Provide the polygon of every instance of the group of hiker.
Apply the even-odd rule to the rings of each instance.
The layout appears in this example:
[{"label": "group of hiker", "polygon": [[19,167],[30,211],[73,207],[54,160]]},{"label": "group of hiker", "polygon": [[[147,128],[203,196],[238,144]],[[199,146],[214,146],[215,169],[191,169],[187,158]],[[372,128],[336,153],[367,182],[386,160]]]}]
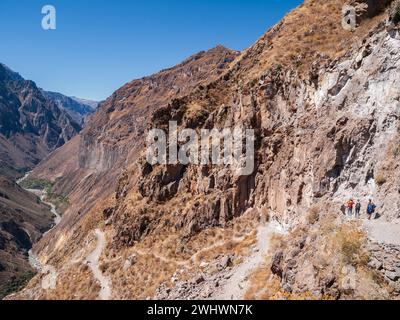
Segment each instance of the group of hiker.
[{"label": "group of hiker", "polygon": [[[360,200],[357,200],[357,204],[353,199],[351,199],[346,203],[347,213],[348,217],[352,218],[354,209],[355,209],[355,218],[359,220],[361,212],[362,206]],[[371,220],[371,219],[374,214],[377,207],[373,202],[374,201],[370,200],[367,207],[367,211],[368,219]]]}]

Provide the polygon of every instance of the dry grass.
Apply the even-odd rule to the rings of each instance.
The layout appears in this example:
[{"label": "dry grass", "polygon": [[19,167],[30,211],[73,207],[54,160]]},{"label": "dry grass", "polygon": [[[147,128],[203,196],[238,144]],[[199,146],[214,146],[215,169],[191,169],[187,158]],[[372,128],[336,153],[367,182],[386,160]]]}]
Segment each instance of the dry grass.
[{"label": "dry grass", "polygon": [[[316,296],[313,292],[314,288],[308,287],[308,283],[320,283],[321,279],[330,278],[333,274],[336,279],[337,288],[341,293],[341,297],[358,298],[379,298],[386,297],[388,293],[386,286],[377,272],[368,267],[369,254],[365,247],[366,237],[357,224],[344,222],[334,213],[323,213],[329,206],[324,207],[320,206],[311,208],[304,225],[297,227],[287,236],[278,236],[272,241],[270,253],[263,266],[254,271],[250,279],[251,283],[245,299],[278,300],[313,300],[318,299],[329,300],[336,299],[337,295],[332,295],[329,291]],[[272,258],[277,251],[282,251],[285,259],[295,259],[297,267],[296,278],[292,293],[285,292],[281,286],[281,280],[277,275],[273,275],[271,271]],[[355,288],[349,290],[344,286],[346,274],[342,272],[350,267],[355,269]],[[292,257],[294,250],[306,236],[306,240],[301,250]],[[310,282],[310,266],[315,280]],[[309,220],[315,223],[310,225]],[[319,219],[315,219],[318,213]]]},{"label": "dry grass", "polygon": [[312,225],[319,221],[320,216],[320,212],[321,208],[319,205],[313,205],[309,210],[307,214],[307,220],[308,224]]},{"label": "dry grass", "polygon": [[375,180],[378,185],[379,186],[380,186],[384,185],[387,181],[387,180],[386,176],[382,173],[378,173],[375,177]]},{"label": "dry grass", "polygon": [[[255,216],[257,212],[250,212],[234,220],[225,228],[209,228],[188,239],[184,240],[182,230],[166,228],[158,228],[133,247],[120,249],[116,253],[114,249],[109,251],[104,259],[102,266],[106,265],[105,272],[112,279],[115,297],[119,299],[144,299],[154,296],[158,287],[163,284],[170,288],[174,286],[170,279],[174,276],[182,281],[188,281],[200,273],[205,272],[211,275],[219,270],[210,268],[218,258],[230,254],[235,254],[234,263],[238,263],[249,254],[249,249],[257,242],[257,234],[255,229],[259,221]],[[123,267],[127,259],[133,255],[137,258],[134,264],[125,271]],[[164,226],[164,221],[172,219],[170,214],[165,214],[158,225]],[[205,270],[201,265],[209,265]]]},{"label": "dry grass", "polygon": [[366,251],[364,247],[366,240],[365,233],[356,228],[352,225],[342,225],[337,231],[335,236],[337,240],[338,244],[340,248],[340,253],[342,257],[345,264],[349,264],[355,266],[366,266],[369,260],[369,256]]},{"label": "dry grass", "polygon": [[332,60],[342,55],[351,48],[352,45],[363,38],[368,32],[373,27],[380,21],[381,15],[372,19],[363,21],[361,25],[353,32],[346,31],[341,27],[342,15],[342,7],[348,1],[344,0],[328,0],[324,1],[316,0],[306,0],[303,5],[286,16],[283,21],[284,25],[279,29],[277,33],[273,30],[261,38],[257,45],[245,52],[242,56],[242,64],[247,64],[246,59],[253,59],[253,50],[257,51],[261,45],[265,46],[257,57],[258,63],[253,66],[250,71],[250,79],[258,78],[262,72],[273,66],[292,66],[298,69],[301,74],[305,74],[310,68],[315,60],[321,57],[328,60]]}]

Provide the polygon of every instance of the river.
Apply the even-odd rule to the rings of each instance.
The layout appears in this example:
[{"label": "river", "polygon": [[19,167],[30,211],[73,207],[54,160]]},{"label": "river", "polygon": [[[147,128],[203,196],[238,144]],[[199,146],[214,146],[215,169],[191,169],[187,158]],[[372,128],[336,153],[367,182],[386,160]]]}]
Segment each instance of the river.
[{"label": "river", "polygon": [[[44,234],[44,235],[51,231],[53,228],[59,224],[61,220],[61,216],[58,212],[55,205],[52,203],[45,201],[47,194],[45,190],[28,189],[24,188],[27,191],[39,197],[42,203],[50,207],[54,218],[54,223],[53,227]],[[33,251],[33,249],[29,250],[29,262],[32,267],[33,268],[38,271],[40,271],[44,268],[36,255]],[[17,179],[17,184],[21,186],[22,182],[24,182],[29,176],[31,172],[28,172],[24,177],[18,180]]]}]

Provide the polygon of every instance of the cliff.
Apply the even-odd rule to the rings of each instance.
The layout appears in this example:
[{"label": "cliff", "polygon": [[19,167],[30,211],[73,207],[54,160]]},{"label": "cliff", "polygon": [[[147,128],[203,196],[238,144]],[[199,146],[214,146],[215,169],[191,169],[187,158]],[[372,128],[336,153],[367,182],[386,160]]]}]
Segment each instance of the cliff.
[{"label": "cliff", "polygon": [[[398,162],[399,122],[399,53],[398,1],[381,1],[307,0],[232,62],[236,54],[217,55],[204,74],[191,71],[192,64],[208,55],[203,53],[170,70],[126,85],[106,101],[81,134],[76,172],[64,175],[59,181],[74,190],[70,193],[74,203],[60,227],[42,240],[37,246],[42,262],[57,267],[59,281],[54,291],[40,290],[41,277],[36,277],[18,297],[51,298],[97,297],[101,282],[85,265],[86,259],[103,234],[108,244],[98,261],[113,299],[180,298],[286,298],[339,299],[396,298],[399,293],[399,270],[395,263],[399,250],[398,238],[389,240],[371,236],[368,220],[351,221],[343,214],[343,205],[349,198],[360,199],[364,209],[369,198],[378,205],[378,221],[396,229],[400,210],[398,181],[400,173]],[[255,169],[252,175],[238,177],[232,167],[218,165],[151,165],[145,162],[145,135],[151,128],[167,128],[169,119],[177,120],[180,129],[231,128],[238,124],[255,130]],[[341,25],[346,13],[344,5],[355,5],[357,22],[351,31]]]}]

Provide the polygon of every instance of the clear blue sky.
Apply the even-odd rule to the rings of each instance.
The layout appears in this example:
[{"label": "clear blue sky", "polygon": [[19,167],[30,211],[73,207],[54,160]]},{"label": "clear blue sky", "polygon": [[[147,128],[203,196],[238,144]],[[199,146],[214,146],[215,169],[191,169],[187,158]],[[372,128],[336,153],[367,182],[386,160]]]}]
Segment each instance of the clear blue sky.
[{"label": "clear blue sky", "polygon": [[[300,4],[303,0],[129,0],[0,0],[0,62],[4,63],[28,79],[34,80],[39,86],[47,90],[56,91],[69,95],[99,100],[104,99],[125,83],[174,65],[198,51],[209,49],[219,44],[233,49],[242,50],[254,43],[266,30],[277,22],[289,11]],[[57,12],[57,30],[45,31],[41,28],[42,13],[40,9],[47,4],[55,5]]]}]

